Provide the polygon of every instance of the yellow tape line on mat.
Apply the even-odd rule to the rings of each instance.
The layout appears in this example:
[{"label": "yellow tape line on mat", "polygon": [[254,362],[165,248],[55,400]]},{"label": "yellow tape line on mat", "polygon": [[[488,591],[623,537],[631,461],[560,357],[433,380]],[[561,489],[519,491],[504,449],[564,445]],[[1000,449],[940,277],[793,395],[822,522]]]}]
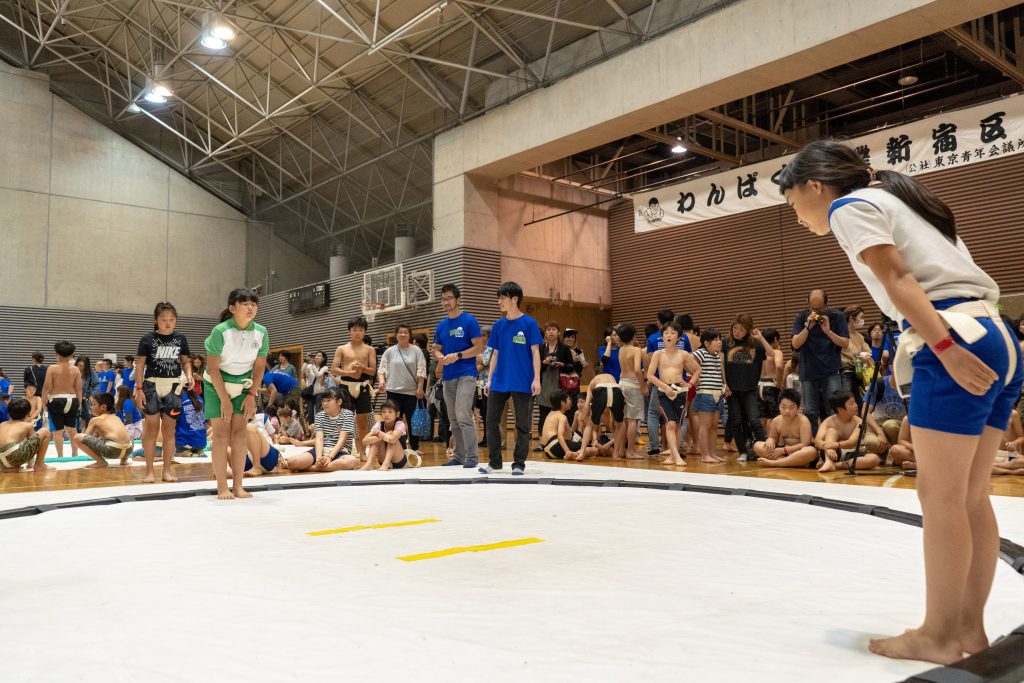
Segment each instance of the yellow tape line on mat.
[{"label": "yellow tape line on mat", "polygon": [[440,522],[440,520],[434,519],[424,519],[418,520],[370,525],[363,525],[343,528],[309,532],[306,533],[311,536],[318,536],[345,533],[355,531],[374,529],[398,527]]},{"label": "yellow tape line on mat", "polygon": [[538,538],[525,538],[482,545],[457,547],[425,553],[398,557],[399,560],[411,562],[449,556],[462,553],[471,552],[480,552],[543,542],[543,540]]}]

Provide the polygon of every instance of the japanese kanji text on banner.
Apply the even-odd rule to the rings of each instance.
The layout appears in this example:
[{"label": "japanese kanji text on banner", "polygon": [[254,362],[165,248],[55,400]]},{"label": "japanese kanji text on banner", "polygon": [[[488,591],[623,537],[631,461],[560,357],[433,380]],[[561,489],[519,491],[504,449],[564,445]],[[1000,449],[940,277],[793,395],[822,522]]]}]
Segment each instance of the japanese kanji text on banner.
[{"label": "japanese kanji text on banner", "polygon": [[[880,170],[894,170],[914,176],[952,167],[978,163],[1024,152],[1024,96],[1014,96],[983,105],[950,112],[846,141],[874,168]],[[635,232],[644,232],[672,226],[689,224],[784,203],[776,178],[792,155],[783,157],[647,192],[633,195]]]}]

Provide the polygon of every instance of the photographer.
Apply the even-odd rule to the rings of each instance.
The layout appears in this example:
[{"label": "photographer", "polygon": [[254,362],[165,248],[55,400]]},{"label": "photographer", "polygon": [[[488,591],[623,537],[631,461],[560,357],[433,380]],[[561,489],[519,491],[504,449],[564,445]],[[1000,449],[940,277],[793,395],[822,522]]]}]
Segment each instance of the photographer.
[{"label": "photographer", "polygon": [[845,316],[840,311],[828,308],[828,298],[825,290],[815,289],[808,296],[808,308],[798,314],[794,320],[791,341],[794,351],[799,351],[801,390],[803,398],[803,412],[811,422],[813,431],[817,430],[819,416],[823,418],[832,414],[828,398],[842,387],[841,366],[841,352],[849,343],[849,334]]}]

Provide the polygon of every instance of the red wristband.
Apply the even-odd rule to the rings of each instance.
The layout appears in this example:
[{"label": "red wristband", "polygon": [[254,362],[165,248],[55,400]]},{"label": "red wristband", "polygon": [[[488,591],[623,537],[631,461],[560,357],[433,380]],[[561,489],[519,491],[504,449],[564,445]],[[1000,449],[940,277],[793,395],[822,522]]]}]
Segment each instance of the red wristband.
[{"label": "red wristband", "polygon": [[788,447],[784,447],[783,449],[784,451],[784,455],[788,455],[789,454]]},{"label": "red wristband", "polygon": [[937,356],[956,343],[950,334],[934,345],[932,349],[936,356]]}]

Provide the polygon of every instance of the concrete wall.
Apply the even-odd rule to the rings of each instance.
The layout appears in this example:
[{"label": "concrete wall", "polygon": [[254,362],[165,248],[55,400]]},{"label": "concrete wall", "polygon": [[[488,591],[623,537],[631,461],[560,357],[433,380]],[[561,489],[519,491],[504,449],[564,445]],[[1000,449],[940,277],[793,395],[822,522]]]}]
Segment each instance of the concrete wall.
[{"label": "concrete wall", "polygon": [[[502,258],[502,279],[520,282],[526,296],[548,300],[554,292],[561,301],[602,305],[610,305],[611,297],[607,212],[599,207],[553,217],[566,211],[595,202],[595,195],[570,187],[517,175],[497,182],[498,249]],[[523,224],[551,216],[548,220],[528,226]]]},{"label": "concrete wall", "polygon": [[[245,216],[155,158],[120,137],[50,92],[46,76],[0,65],[0,188],[0,269],[5,283],[0,289],[0,305],[103,311],[150,313],[156,301],[171,300],[183,315],[216,316],[224,305],[229,290],[247,283],[247,242],[251,241]],[[268,249],[268,265],[279,272],[275,290],[326,278],[327,266],[300,254],[277,236]],[[260,272],[258,263],[248,271]]]},{"label": "concrete wall", "polygon": [[301,251],[290,243],[288,234],[281,234],[280,229],[271,223],[250,221],[247,245],[246,283],[251,286],[262,285],[261,291],[265,293],[279,292],[315,282],[326,280],[329,276],[329,252],[325,247],[322,262]]}]

